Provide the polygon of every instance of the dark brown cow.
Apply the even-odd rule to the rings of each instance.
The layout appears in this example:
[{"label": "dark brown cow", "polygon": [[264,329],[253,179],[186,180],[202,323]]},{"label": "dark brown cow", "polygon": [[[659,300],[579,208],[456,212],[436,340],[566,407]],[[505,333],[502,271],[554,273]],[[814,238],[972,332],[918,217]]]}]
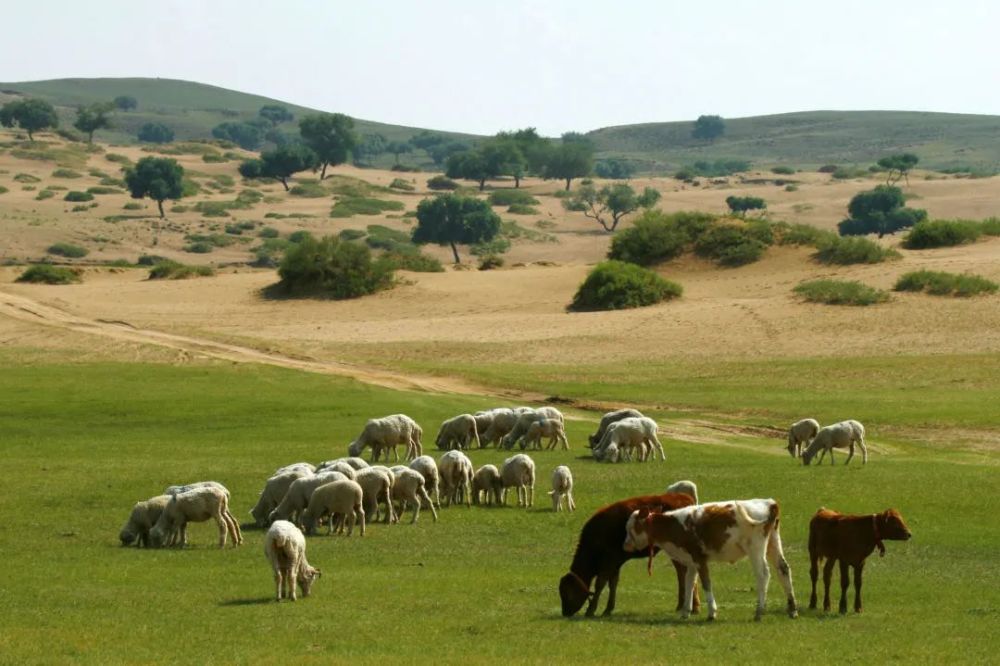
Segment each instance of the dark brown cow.
[{"label": "dark brown cow", "polygon": [[824,579],[824,611],[830,611],[830,586],[834,564],[839,560],[841,576],[841,593],[839,613],[847,613],[847,591],[849,584],[849,566],[854,568],[855,612],[862,612],[861,592],[864,561],[877,547],[881,557],[886,553],[882,540],[909,540],[912,536],[898,511],[890,509],[878,514],[856,515],[846,515],[821,507],[811,519],[808,544],[811,564],[810,573],[812,586],[809,609],[817,609],[817,593],[818,565],[821,559],[826,559],[823,575]]}]

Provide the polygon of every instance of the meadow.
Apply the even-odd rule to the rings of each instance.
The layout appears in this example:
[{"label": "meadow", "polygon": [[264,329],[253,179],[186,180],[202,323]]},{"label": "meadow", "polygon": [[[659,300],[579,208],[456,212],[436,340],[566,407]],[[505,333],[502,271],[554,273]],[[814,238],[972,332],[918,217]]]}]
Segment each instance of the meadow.
[{"label": "meadow", "polygon": [[[261,548],[262,532],[246,529],[243,547],[218,551],[212,524],[192,525],[188,550],[120,548],[116,536],[133,502],[159,493],[169,483],[217,479],[232,490],[234,515],[244,520],[267,474],[282,464],[340,457],[367,417],[405,410],[424,426],[427,453],[442,418],[497,403],[491,399],[393,391],[346,380],[254,365],[67,362],[9,347],[0,352],[0,424],[8,482],[0,498],[0,552],[7,561],[0,573],[0,653],[4,662],[272,662],[294,660],[364,663],[383,661],[582,663],[629,661],[771,662],[990,663],[1000,642],[994,630],[1000,611],[997,505],[996,469],[893,439],[893,455],[879,454],[883,441],[872,435],[873,455],[868,465],[804,467],[789,458],[780,440],[731,433],[719,445],[665,439],[666,463],[599,465],[586,457],[585,439],[599,414],[569,411],[570,451],[532,453],[539,470],[533,509],[444,508],[437,524],[426,511],[417,525],[372,525],[364,538],[310,537],[309,560],[324,571],[312,597],[292,604],[272,601],[273,583]],[[676,618],[674,572],[661,554],[650,579],[639,560],[624,567],[616,613],[608,619],[561,618],[556,583],[568,568],[579,528],[595,508],[622,497],[659,490],[680,477],[697,481],[703,500],[773,496],[782,503],[782,534],[801,606],[808,604],[807,522],[820,505],[858,513],[897,507],[915,535],[908,543],[888,542],[886,559],[871,558],[866,569],[863,614],[842,616],[806,610],[793,622],[783,614],[780,587],[772,580],[767,616],[753,623],[753,578],[746,563],[712,568],[721,619],[714,623]],[[577,512],[555,514],[545,493],[553,466],[569,463],[576,479]],[[927,399],[961,420],[976,400],[942,382],[925,388]],[[718,398],[718,407],[768,406],[785,415],[776,405],[788,395],[759,389],[736,400]],[[837,395],[844,417],[858,415],[873,394]],[[475,465],[501,462],[506,453],[489,449],[469,453]],[[626,401],[641,394],[613,385],[606,397]],[[895,410],[887,410],[879,426],[897,424]],[[913,426],[915,417],[902,412],[898,424]],[[654,412],[669,431],[671,414]],[[713,416],[693,408],[688,416]]]}]

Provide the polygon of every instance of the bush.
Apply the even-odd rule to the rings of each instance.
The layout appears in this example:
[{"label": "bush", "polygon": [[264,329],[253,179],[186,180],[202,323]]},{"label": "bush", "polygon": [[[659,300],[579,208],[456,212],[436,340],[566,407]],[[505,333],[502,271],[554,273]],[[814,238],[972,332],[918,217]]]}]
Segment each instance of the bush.
[{"label": "bush", "polygon": [[924,249],[953,246],[975,242],[981,235],[981,224],[971,220],[937,220],[929,221],[925,220],[914,225],[902,241],[902,246],[911,249]]},{"label": "bush", "polygon": [[410,251],[390,251],[383,254],[381,258],[396,270],[405,270],[415,272],[443,272],[444,268],[438,259],[424,255],[415,249]]},{"label": "bush", "polygon": [[405,232],[394,229],[381,225],[367,225],[367,237],[365,241],[369,247],[392,251],[416,251],[409,234]]},{"label": "bush", "polygon": [[795,169],[789,166],[781,165],[772,168],[771,171],[772,173],[778,175],[791,175],[797,172]]},{"label": "bush", "polygon": [[202,156],[202,161],[206,163],[223,163],[229,161],[226,157],[220,154],[216,153],[207,153]]},{"label": "bush", "polygon": [[358,229],[343,229],[339,234],[339,239],[346,241],[350,241],[357,240],[366,236],[366,232]]},{"label": "bush", "polygon": [[840,167],[834,164],[826,164],[828,165],[821,166],[818,170],[819,173],[829,173],[831,174],[836,172]]},{"label": "bush", "polygon": [[415,191],[415,186],[411,183],[401,178],[396,178],[390,183],[389,187],[392,189],[396,189],[404,191]]},{"label": "bush", "polygon": [[502,267],[505,263],[503,257],[493,254],[487,254],[481,258],[478,267],[479,271],[491,270]]},{"label": "bush", "polygon": [[706,214],[681,212],[668,215],[656,209],[644,213],[636,219],[633,227],[623,230],[614,236],[607,258],[647,266],[670,260],[682,254],[696,235],[714,221],[714,217]]},{"label": "bush", "polygon": [[13,180],[20,183],[24,184],[28,184],[39,183],[41,179],[33,175],[25,173],[19,173],[14,176]]},{"label": "bush", "polygon": [[967,297],[980,294],[990,294],[995,293],[1000,289],[1000,285],[981,276],[968,274],[958,274],[923,270],[907,273],[900,277],[894,287],[894,291],[925,292],[934,295],[950,295],[958,297]]},{"label": "bush", "polygon": [[80,204],[72,207],[71,212],[83,212],[89,210],[89,206]]},{"label": "bush", "polygon": [[99,185],[109,187],[113,187],[121,189],[125,189],[127,187],[125,182],[121,179],[117,179],[108,177],[100,178]]},{"label": "bush", "polygon": [[447,190],[451,191],[458,188],[459,184],[455,181],[442,175],[438,175],[428,179],[427,184],[428,189],[435,190]]},{"label": "bush", "polygon": [[205,254],[210,253],[215,249],[215,245],[206,241],[195,241],[184,246],[183,250],[188,253]]},{"label": "bush", "polygon": [[792,224],[781,222],[772,224],[772,228],[776,233],[776,241],[779,245],[816,246],[822,241],[829,241],[839,237],[833,232],[819,229],[810,225],[798,223]]},{"label": "bush", "polygon": [[795,192],[799,189],[797,185],[793,184],[789,184],[784,187],[785,192]]},{"label": "bush", "polygon": [[235,235],[242,235],[244,231],[251,231],[256,227],[256,223],[251,221],[244,221],[240,222],[236,222],[225,225],[224,230],[226,234]]},{"label": "bush", "polygon": [[686,166],[675,174],[675,178],[682,180],[690,180],[698,176],[710,178],[728,176],[735,173],[749,171],[752,165],[749,161],[743,160],[730,160],[720,159],[712,162],[704,161],[698,161],[691,165]]},{"label": "bush", "polygon": [[267,226],[269,227],[263,227],[258,233],[258,237],[267,239],[279,237],[279,231],[275,228]]},{"label": "bush", "polygon": [[85,248],[70,243],[62,242],[51,245],[46,249],[49,254],[71,258],[81,258],[86,256],[90,252]]},{"label": "bush", "polygon": [[81,178],[83,174],[71,169],[63,168],[59,168],[52,172],[51,176],[55,178],[70,179],[76,179]]},{"label": "bush", "polygon": [[131,159],[124,155],[113,153],[106,153],[104,157],[107,160],[114,163],[127,164],[131,164]]},{"label": "bush", "polygon": [[388,261],[373,260],[370,250],[366,246],[354,243],[343,242],[336,238],[327,236],[320,240],[309,237],[288,250],[279,269],[280,282],[276,286],[276,290],[285,294],[327,297],[337,299],[353,298],[390,288],[394,284],[393,269]]},{"label": "bush", "polygon": [[521,215],[536,215],[540,212],[535,208],[531,206],[522,204],[513,204],[508,207],[507,212],[512,214]]},{"label": "bush", "polygon": [[493,206],[509,206],[517,204],[524,205],[535,205],[540,204],[538,200],[528,192],[517,189],[499,189],[491,192],[489,196],[489,203]]},{"label": "bush", "polygon": [[288,241],[292,243],[300,243],[314,238],[310,232],[305,230],[298,230],[291,233],[288,237]]},{"label": "bush", "polygon": [[980,223],[980,229],[982,234],[990,236],[1000,236],[1000,218],[996,217],[992,217],[984,220]]},{"label": "bush", "polygon": [[885,248],[870,240],[860,237],[830,237],[821,239],[817,246],[818,250],[814,256],[820,263],[845,265],[863,263],[879,263],[886,260],[900,258],[899,253],[891,248]]},{"label": "bush", "polygon": [[94,186],[87,189],[86,192],[95,195],[123,194],[122,190],[116,188],[110,187],[98,186]]},{"label": "bush", "polygon": [[394,172],[416,173],[421,171],[420,167],[400,164],[395,164],[389,169]]},{"label": "bush", "polygon": [[39,191],[35,197],[35,199],[40,201],[55,197],[55,192],[48,189],[43,190]]},{"label": "bush", "polygon": [[865,177],[867,175],[867,171],[863,169],[854,167],[849,168],[847,167],[839,167],[832,174],[832,179],[845,180]]},{"label": "bush", "polygon": [[64,197],[63,201],[72,202],[85,202],[94,200],[94,195],[88,192],[74,191],[69,191]]},{"label": "bush", "polygon": [[735,267],[755,262],[762,256],[767,244],[763,242],[747,227],[726,224],[713,227],[700,236],[695,243],[695,251],[698,255],[715,260],[719,264],[724,266]]},{"label": "bush", "polygon": [[3,194],[8,192],[10,190],[4,186],[0,185],[0,194]]},{"label": "bush", "polygon": [[506,236],[498,235],[489,241],[476,244],[470,247],[470,253],[475,256],[479,256],[498,255],[506,253],[511,248],[511,242]]},{"label": "bush", "polygon": [[141,203],[135,202],[128,202],[122,206],[124,210],[141,210],[143,207]]},{"label": "bush", "polygon": [[136,262],[138,266],[153,266],[163,262],[170,261],[166,258],[158,255],[141,255]]},{"label": "bush", "polygon": [[149,280],[166,279],[185,279],[215,275],[215,270],[208,266],[192,266],[169,260],[165,260],[154,265],[149,274]]},{"label": "bush", "polygon": [[77,283],[82,282],[80,270],[66,267],[60,267],[47,264],[37,264],[31,266],[22,273],[16,280],[16,282],[50,284],[55,285]]},{"label": "bush", "polygon": [[866,306],[888,301],[890,297],[888,293],[856,281],[847,281],[827,279],[802,282],[792,290],[807,301],[833,305],[843,305]]},{"label": "bush", "polygon": [[295,185],[289,191],[289,195],[306,198],[320,198],[329,196],[327,190],[317,183],[304,183]]},{"label": "bush", "polygon": [[682,286],[664,279],[654,272],[631,263],[621,262],[611,260],[597,265],[589,274],[581,285],[568,309],[574,311],[596,311],[625,309],[648,306],[680,296],[682,292]]},{"label": "bush", "polygon": [[356,197],[344,196],[331,208],[330,218],[348,218],[357,215],[377,215],[389,211],[401,211],[405,209],[405,205],[401,202],[365,197]]}]

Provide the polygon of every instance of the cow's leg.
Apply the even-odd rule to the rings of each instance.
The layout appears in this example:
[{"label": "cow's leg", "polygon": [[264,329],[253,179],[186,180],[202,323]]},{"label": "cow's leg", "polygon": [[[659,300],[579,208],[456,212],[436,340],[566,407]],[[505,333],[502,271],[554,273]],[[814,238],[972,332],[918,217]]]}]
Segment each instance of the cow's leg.
[{"label": "cow's leg", "polygon": [[599,598],[603,590],[605,585],[608,581],[608,577],[602,574],[598,574],[595,579],[594,587],[594,591],[587,608],[585,615],[591,618],[595,613]]},{"label": "cow's leg", "polygon": [[706,598],[707,611],[707,620],[712,621],[716,619],[717,613],[717,606],[712,588],[709,571],[707,563],[702,563],[698,569],[698,574],[701,579]]},{"label": "cow's leg", "polygon": [[819,571],[818,567],[819,557],[818,557],[811,553],[810,556],[810,576],[812,589],[811,592],[809,606],[810,610],[815,610],[817,606],[817,593],[816,589]]},{"label": "cow's leg", "polygon": [[855,594],[854,609],[856,613],[862,612],[861,590],[862,586],[862,577],[864,564],[863,560],[854,566],[854,582]]},{"label": "cow's leg", "polygon": [[688,618],[691,612],[693,603],[693,597],[697,573],[695,566],[688,566],[685,571],[684,592],[684,604],[680,615],[684,619]]},{"label": "cow's leg", "polygon": [[755,544],[751,544],[750,561],[756,577],[757,591],[758,598],[754,621],[761,621],[766,604],[766,600],[767,588],[769,584],[770,572],[765,557],[766,544],[760,544],[760,548]]},{"label": "cow's leg", "polygon": [[794,593],[790,568],[784,556],[780,533],[776,527],[770,535],[767,545],[767,558],[770,563],[777,571],[780,582],[786,595],[786,610],[790,618],[798,617],[797,606]]},{"label": "cow's leg", "polygon": [[616,569],[608,578],[609,597],[603,614],[605,616],[609,616],[614,610],[616,603],[616,595],[620,572],[620,569]]},{"label": "cow's leg", "polygon": [[841,595],[839,605],[839,612],[842,614],[846,614],[847,608],[846,596],[849,585],[849,564],[841,559],[840,564],[841,586]]},{"label": "cow's leg", "polygon": [[836,563],[836,559],[829,558],[825,564],[823,573],[824,583],[824,611],[829,612],[831,608],[830,595],[830,588],[833,569]]},{"label": "cow's leg", "polygon": [[[683,611],[685,602],[685,584],[687,567],[676,561],[670,560],[675,569],[678,594],[676,611]],[[697,587],[695,586],[692,604],[692,614],[699,614],[701,602]]]}]

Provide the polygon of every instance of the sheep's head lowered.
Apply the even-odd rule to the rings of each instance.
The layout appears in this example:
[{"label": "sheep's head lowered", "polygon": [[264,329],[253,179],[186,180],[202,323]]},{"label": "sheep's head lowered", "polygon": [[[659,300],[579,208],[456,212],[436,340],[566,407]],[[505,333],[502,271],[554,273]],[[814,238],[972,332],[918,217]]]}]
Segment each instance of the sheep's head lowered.
[{"label": "sheep's head lowered", "polygon": [[298,579],[298,583],[302,592],[302,597],[308,597],[314,582],[321,577],[321,570],[305,564],[299,571]]}]

